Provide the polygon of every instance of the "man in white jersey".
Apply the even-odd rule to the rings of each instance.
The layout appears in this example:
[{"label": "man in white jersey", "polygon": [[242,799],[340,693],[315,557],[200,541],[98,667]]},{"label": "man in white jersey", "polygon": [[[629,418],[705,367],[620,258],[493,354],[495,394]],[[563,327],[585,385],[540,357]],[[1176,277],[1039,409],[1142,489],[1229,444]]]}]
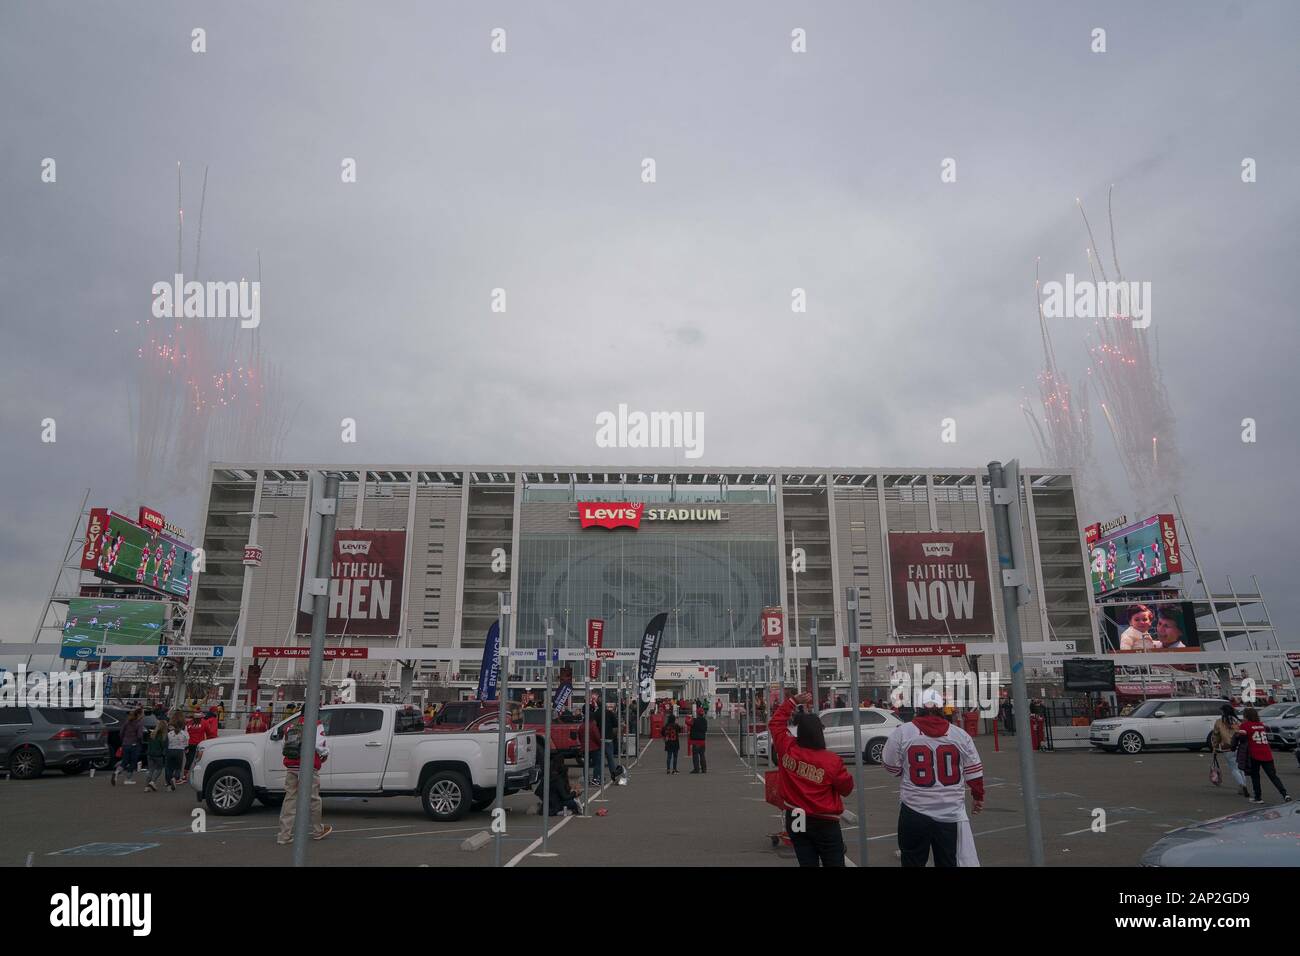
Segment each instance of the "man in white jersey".
[{"label": "man in white jersey", "polygon": [[969,786],[973,797],[972,813],[983,810],[984,792],[982,764],[971,737],[964,730],[952,724],[942,715],[943,696],[936,688],[928,688],[922,693],[921,710],[911,721],[896,728],[886,741],[881,761],[888,772],[901,778],[898,840],[903,867],[925,867],[933,850],[935,867],[979,866],[965,803],[965,786]]}]

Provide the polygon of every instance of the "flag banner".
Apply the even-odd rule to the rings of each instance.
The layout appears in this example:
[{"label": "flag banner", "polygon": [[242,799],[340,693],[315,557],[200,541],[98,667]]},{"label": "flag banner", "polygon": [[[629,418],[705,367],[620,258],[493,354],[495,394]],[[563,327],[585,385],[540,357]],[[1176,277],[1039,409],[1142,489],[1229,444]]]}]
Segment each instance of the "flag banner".
[{"label": "flag banner", "polygon": [[477,696],[479,700],[496,700],[500,671],[500,656],[499,652],[500,638],[499,622],[493,622],[488,632],[486,640],[480,669]]},{"label": "flag banner", "polygon": [[[603,634],[606,623],[601,619],[587,619],[587,647],[597,651],[603,647]],[[588,675],[591,680],[599,679],[601,665],[599,656],[595,655],[588,663]]]},{"label": "flag banner", "polygon": [[647,624],[640,649],[638,669],[638,683],[641,711],[652,703],[653,685],[660,646],[668,615],[662,611]]},{"label": "flag banner", "polygon": [[571,666],[559,669],[559,684],[553,699],[554,712],[559,715],[568,707],[572,698],[573,690],[572,684],[573,679]]}]

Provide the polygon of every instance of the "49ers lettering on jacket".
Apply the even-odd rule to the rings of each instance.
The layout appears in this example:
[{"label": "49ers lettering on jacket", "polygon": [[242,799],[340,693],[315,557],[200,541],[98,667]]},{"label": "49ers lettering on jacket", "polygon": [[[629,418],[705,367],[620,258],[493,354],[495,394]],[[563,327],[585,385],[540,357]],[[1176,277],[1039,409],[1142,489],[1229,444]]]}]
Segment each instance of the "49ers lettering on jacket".
[{"label": "49ers lettering on jacket", "polygon": [[853,791],[853,780],[840,757],[828,751],[801,747],[789,730],[788,725],[796,706],[794,698],[787,698],[773,714],[769,724],[771,746],[778,759],[779,777],[783,799],[788,809],[802,809],[810,816],[836,820],[843,812],[843,798]]}]

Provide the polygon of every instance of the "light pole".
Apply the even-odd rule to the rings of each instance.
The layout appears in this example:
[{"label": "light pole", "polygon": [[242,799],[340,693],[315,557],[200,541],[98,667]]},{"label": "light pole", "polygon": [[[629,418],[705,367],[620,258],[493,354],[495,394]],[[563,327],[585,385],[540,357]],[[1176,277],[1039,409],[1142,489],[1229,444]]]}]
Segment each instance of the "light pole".
[{"label": "light pole", "polygon": [[552,693],[551,670],[553,631],[551,619],[545,619],[545,660],[544,664],[545,684],[545,744],[543,754],[543,771],[542,846],[541,852],[537,855],[545,857],[554,856],[548,850],[549,824],[549,814],[552,708],[553,710]]}]

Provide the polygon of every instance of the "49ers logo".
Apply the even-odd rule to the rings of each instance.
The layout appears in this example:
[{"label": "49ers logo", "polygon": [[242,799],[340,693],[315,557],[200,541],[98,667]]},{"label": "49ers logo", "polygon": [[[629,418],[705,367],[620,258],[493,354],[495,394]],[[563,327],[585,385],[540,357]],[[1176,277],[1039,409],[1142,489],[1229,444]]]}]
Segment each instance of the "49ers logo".
[{"label": "49ers logo", "polygon": [[582,528],[594,527],[613,528],[626,526],[638,529],[645,506],[643,502],[635,504],[623,503],[579,502],[577,506]]}]

